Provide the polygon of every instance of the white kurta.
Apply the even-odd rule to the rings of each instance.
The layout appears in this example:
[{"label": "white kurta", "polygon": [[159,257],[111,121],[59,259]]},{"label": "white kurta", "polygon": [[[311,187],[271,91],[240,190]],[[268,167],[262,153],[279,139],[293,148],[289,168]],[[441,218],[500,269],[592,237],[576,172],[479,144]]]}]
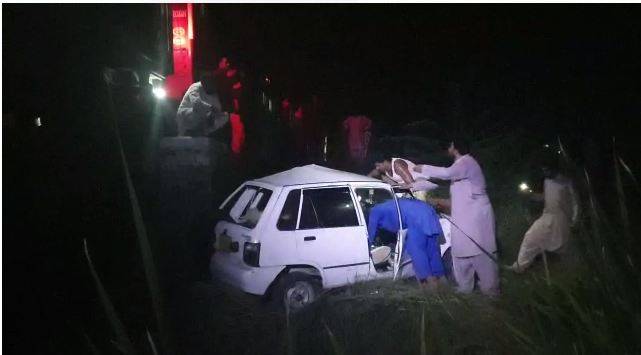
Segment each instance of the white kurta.
[{"label": "white kurta", "polygon": [[469,238],[471,238],[488,253],[496,253],[495,222],[492,206],[486,192],[486,185],[484,176],[479,165],[471,155],[464,155],[457,160],[449,167],[439,167],[428,165],[422,165],[422,174],[429,178],[433,178],[451,181],[450,191],[452,219],[453,223],[451,233],[452,255],[459,258],[479,255],[485,253]]},{"label": "white kurta", "polygon": [[556,178],[544,180],[544,209],[542,215],[536,220],[525,234],[524,238],[519,251],[519,254],[514,266],[518,268],[524,268],[530,265],[536,256],[544,251],[556,251],[563,247],[567,242],[569,238],[571,225],[575,222],[578,216],[578,206],[574,190],[570,181],[563,178]]},{"label": "white kurta", "polygon": [[196,82],[189,87],[182,100],[177,112],[177,118],[178,136],[184,136],[190,130],[197,129],[202,126],[204,131],[207,123],[211,123],[213,132],[228,122],[229,119],[227,115],[222,114],[220,100],[216,94],[211,95],[206,93],[200,82]]}]

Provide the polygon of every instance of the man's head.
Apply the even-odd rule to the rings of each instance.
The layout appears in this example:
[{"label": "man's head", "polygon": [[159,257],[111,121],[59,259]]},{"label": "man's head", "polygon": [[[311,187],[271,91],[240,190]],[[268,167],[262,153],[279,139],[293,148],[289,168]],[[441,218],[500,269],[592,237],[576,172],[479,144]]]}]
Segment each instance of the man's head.
[{"label": "man's head", "polygon": [[559,160],[557,155],[549,154],[542,159],[541,166],[542,172],[545,178],[555,178],[560,171],[559,168]]},{"label": "man's head", "polygon": [[216,92],[215,91],[215,84],[213,75],[210,73],[206,73],[201,76],[201,80],[200,81],[204,91],[209,95],[211,95]]},{"label": "man's head", "polygon": [[450,141],[447,151],[448,155],[454,158],[458,158],[459,157],[470,153],[469,143],[465,139],[459,138],[455,138]]},{"label": "man's head", "polygon": [[230,65],[228,58],[225,56],[224,56],[219,60],[218,65],[218,69],[226,70],[227,69],[231,66]]},{"label": "man's head", "polygon": [[382,160],[375,162],[375,169],[381,173],[387,173],[392,171],[391,158],[386,158]]}]

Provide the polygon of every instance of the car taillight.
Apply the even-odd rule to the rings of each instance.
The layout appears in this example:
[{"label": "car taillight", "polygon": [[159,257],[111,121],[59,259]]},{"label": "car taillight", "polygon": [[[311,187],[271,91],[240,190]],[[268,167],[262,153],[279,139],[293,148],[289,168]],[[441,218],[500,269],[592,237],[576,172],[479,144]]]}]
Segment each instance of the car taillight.
[{"label": "car taillight", "polygon": [[243,260],[247,265],[257,267],[259,266],[260,244],[261,243],[244,242]]}]

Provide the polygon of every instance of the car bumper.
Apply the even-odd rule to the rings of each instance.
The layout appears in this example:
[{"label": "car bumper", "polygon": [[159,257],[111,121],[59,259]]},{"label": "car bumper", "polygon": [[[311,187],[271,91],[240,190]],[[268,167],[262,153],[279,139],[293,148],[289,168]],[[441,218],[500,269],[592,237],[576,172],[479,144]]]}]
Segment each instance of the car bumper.
[{"label": "car bumper", "polygon": [[214,254],[210,261],[210,271],[212,276],[215,280],[219,280],[245,292],[256,295],[264,295],[270,285],[284,268],[284,266],[266,267],[252,267],[240,262],[227,253],[220,252]]}]

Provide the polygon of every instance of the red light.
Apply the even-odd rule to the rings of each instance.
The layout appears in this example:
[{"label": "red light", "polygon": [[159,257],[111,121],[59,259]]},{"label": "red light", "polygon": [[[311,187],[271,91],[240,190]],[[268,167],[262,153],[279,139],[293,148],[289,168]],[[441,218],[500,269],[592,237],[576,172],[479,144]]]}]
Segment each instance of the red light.
[{"label": "red light", "polygon": [[188,87],[193,83],[192,41],[193,35],[193,26],[192,15],[193,9],[191,4],[171,4],[172,16],[172,24],[173,64],[174,74],[167,76],[165,84],[168,97],[180,100]]},{"label": "red light", "polygon": [[193,6],[190,2],[188,5],[187,3],[187,7],[188,27],[188,39],[192,40],[194,39],[193,26]]}]

